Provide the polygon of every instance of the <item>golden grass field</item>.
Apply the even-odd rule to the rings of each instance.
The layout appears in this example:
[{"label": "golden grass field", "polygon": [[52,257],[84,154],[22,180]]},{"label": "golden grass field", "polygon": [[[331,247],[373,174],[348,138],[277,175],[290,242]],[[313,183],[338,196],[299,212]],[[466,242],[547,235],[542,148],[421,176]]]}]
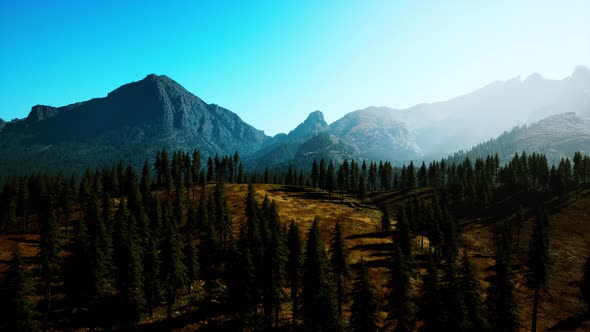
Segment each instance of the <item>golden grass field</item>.
[{"label": "golden grass field", "polygon": [[[324,192],[310,188],[258,184],[254,186],[257,200],[260,204],[266,195],[277,203],[282,223],[288,223],[293,218],[305,234],[315,218],[319,217],[322,236],[327,250],[335,223],[339,219],[350,253],[350,263],[355,264],[362,256],[370,267],[370,274],[380,303],[385,304],[387,268],[392,247],[392,239],[379,233],[381,213],[371,201],[389,201],[396,205],[402,204],[407,198],[395,192],[375,195],[363,204],[353,198],[345,196],[343,202],[338,194],[329,195]],[[579,298],[579,282],[583,263],[590,250],[590,190],[581,193],[578,201],[573,197],[561,208],[550,213],[550,252],[551,262],[548,286],[542,291],[539,313],[538,331],[553,330],[582,331],[590,330],[590,321],[585,321],[583,315],[585,307]],[[461,247],[465,249],[479,268],[482,280],[493,274],[494,250],[492,228],[475,220],[461,220],[462,232],[459,238]],[[37,252],[36,235],[0,235],[0,273],[4,270],[14,243],[20,243],[26,257],[32,258]],[[247,193],[247,184],[226,184],[226,191],[235,231],[245,219],[245,205]],[[522,331],[529,330],[532,302],[532,290],[526,287],[524,274],[526,267],[521,264],[515,264],[516,284],[523,322]],[[515,263],[522,262],[525,258],[532,222],[526,221],[521,237],[521,253],[514,258]],[[190,311],[192,299],[199,295],[194,294],[179,300],[179,313]],[[286,323],[290,321],[291,308],[288,300],[283,306],[282,322]],[[200,327],[202,323],[189,323],[177,331],[188,331]],[[150,323],[162,316],[163,312],[158,310],[153,320],[147,318],[142,322]],[[352,281],[345,281],[346,293],[350,291]],[[348,304],[344,306],[345,319],[349,314]],[[200,192],[193,203],[198,204]],[[419,250],[419,243],[417,239],[414,246]],[[382,311],[380,316],[385,317],[386,312]],[[72,219],[80,218],[74,215]]]}]

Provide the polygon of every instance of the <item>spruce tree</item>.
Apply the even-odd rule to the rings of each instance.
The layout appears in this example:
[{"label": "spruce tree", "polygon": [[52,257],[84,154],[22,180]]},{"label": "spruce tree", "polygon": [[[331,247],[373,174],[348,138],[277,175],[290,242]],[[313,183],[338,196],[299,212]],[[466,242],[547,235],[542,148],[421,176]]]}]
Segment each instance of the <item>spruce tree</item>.
[{"label": "spruce tree", "polygon": [[34,293],[32,279],[29,272],[26,267],[19,245],[17,244],[14,249],[6,271],[2,289],[6,289],[5,297],[1,300],[5,306],[2,315],[4,318],[0,324],[0,328],[7,331],[24,332],[39,331],[39,323],[36,319],[38,314],[35,310],[35,304],[31,297]]},{"label": "spruce tree", "polygon": [[142,276],[143,272],[143,263],[141,259],[141,248],[139,244],[139,238],[137,234],[137,227],[135,217],[128,210],[124,199],[121,202],[115,216],[115,250],[117,277],[117,287],[119,291],[120,302],[130,325],[134,327],[140,317],[145,302]]},{"label": "spruce tree", "polygon": [[300,230],[297,224],[293,219],[289,226],[287,244],[289,255],[288,253],[287,268],[287,276],[290,286],[290,295],[292,302],[292,325],[295,326],[298,318],[299,300],[299,291],[301,287],[301,283],[303,259],[303,242]]},{"label": "spruce tree", "polygon": [[320,236],[319,221],[317,216],[307,234],[306,249],[306,253],[303,272],[303,305],[302,309],[305,328],[311,331],[334,331],[339,329],[340,323],[338,316],[337,306],[333,286],[333,279],[330,270],[325,248]]},{"label": "spruce tree", "polygon": [[479,279],[477,268],[470,260],[466,252],[463,252],[460,263],[459,280],[459,287],[463,295],[466,311],[464,330],[470,332],[481,332],[490,331],[490,327],[485,316],[485,310],[482,298],[484,290]]},{"label": "spruce tree", "polygon": [[350,276],[350,271],[348,263],[348,251],[343,236],[341,226],[339,221],[337,221],[335,227],[330,248],[330,253],[331,255],[330,260],[333,272],[336,278],[337,289],[338,311],[339,316],[342,317],[343,288],[344,279],[348,279]]},{"label": "spruce tree", "polygon": [[160,235],[162,231],[162,225],[161,221],[162,215],[159,195],[157,195],[154,204],[150,213],[147,243],[144,251],[143,262],[143,279],[144,291],[146,302],[146,306],[150,315],[153,315],[153,309],[160,302],[162,294],[161,288],[162,288],[160,268],[161,266],[161,256]]},{"label": "spruce tree", "polygon": [[373,285],[371,284],[368,273],[368,269],[362,257],[358,265],[358,270],[357,277],[353,284],[350,323],[351,332],[373,332],[378,330],[378,306]]},{"label": "spruce tree", "polygon": [[390,275],[388,283],[389,290],[388,299],[388,305],[389,313],[387,317],[387,326],[395,326],[394,331],[400,332],[411,331],[414,325],[414,316],[416,311],[416,307],[413,301],[413,291],[410,277],[412,274],[409,264],[400,247],[396,246],[394,253],[390,270]]},{"label": "spruce tree", "polygon": [[187,291],[190,295],[193,283],[197,281],[199,270],[198,258],[195,246],[193,233],[191,231],[187,231],[185,236],[184,253],[184,264],[186,268],[186,273]]},{"label": "spruce tree", "polygon": [[420,297],[420,306],[419,315],[423,322],[421,330],[425,332],[439,331],[443,325],[445,319],[444,315],[442,294],[438,269],[431,257],[429,256],[427,272],[422,276],[422,285]]},{"label": "spruce tree", "polygon": [[501,331],[505,332],[518,331],[520,325],[518,315],[518,310],[515,295],[515,288],[512,279],[512,274],[509,255],[501,241],[498,242],[496,252],[496,274],[492,279],[489,287],[487,291],[486,305],[488,313],[488,320],[492,325],[493,331]]},{"label": "spruce tree", "polygon": [[400,209],[398,215],[398,219],[395,233],[394,234],[394,241],[401,249],[404,256],[407,259],[411,260],[412,250],[411,235],[410,230],[406,216],[405,209]]},{"label": "spruce tree", "polygon": [[536,221],[529,247],[528,264],[530,272],[529,278],[530,284],[534,289],[534,293],[531,331],[536,332],[538,308],[540,289],[547,283],[547,269],[549,244],[548,235],[548,218],[545,211],[540,211]]},{"label": "spruce tree", "polygon": [[186,268],[183,263],[182,242],[178,230],[178,226],[174,219],[172,208],[169,200],[163,211],[163,220],[164,236],[162,246],[162,265],[161,269],[162,275],[162,279],[165,289],[164,291],[166,299],[167,311],[167,319],[172,320],[172,310],[175,303],[178,290],[186,284]]},{"label": "spruce tree", "polygon": [[583,267],[583,277],[581,283],[581,294],[582,300],[586,303],[587,307],[587,311],[586,312],[590,311],[590,258],[590,254],[589,254],[586,259],[585,263]]},{"label": "spruce tree", "polygon": [[52,310],[52,286],[57,277],[58,273],[61,271],[63,239],[58,227],[57,220],[55,214],[54,209],[50,206],[42,223],[41,231],[39,241],[39,252],[38,256],[40,260],[41,276],[43,283],[45,310],[44,311],[44,328],[47,329],[49,322],[49,316]]}]

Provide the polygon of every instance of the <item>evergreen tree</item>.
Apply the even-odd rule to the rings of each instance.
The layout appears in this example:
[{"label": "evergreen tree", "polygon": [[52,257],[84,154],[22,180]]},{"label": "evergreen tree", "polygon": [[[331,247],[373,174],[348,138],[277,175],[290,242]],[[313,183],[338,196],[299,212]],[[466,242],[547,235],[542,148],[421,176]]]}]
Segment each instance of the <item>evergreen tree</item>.
[{"label": "evergreen tree", "polygon": [[378,316],[377,314],[378,306],[373,286],[370,281],[368,273],[368,269],[363,259],[361,257],[358,268],[357,278],[353,284],[351,309],[350,324],[351,331],[368,332],[378,331]]},{"label": "evergreen tree", "polygon": [[411,235],[410,230],[404,209],[400,209],[397,224],[396,231],[394,234],[394,241],[401,249],[404,256],[407,259],[411,260],[412,251],[411,240]]},{"label": "evergreen tree", "polygon": [[287,275],[290,285],[290,294],[292,302],[292,306],[293,310],[292,315],[292,325],[295,326],[298,318],[299,300],[299,291],[301,287],[301,279],[303,260],[303,240],[298,226],[293,219],[289,226],[287,243],[288,253],[289,251],[286,269],[287,269]]},{"label": "evergreen tree", "polygon": [[165,293],[167,309],[167,316],[168,320],[172,320],[172,310],[175,303],[178,290],[186,284],[185,275],[186,277],[186,268],[183,263],[182,244],[178,230],[178,226],[175,221],[173,216],[172,207],[169,200],[163,211],[163,218],[164,236],[162,246],[162,265],[161,269],[163,276],[162,280],[165,287]]},{"label": "evergreen tree", "polygon": [[303,280],[303,307],[302,307],[304,322],[306,330],[315,331],[334,331],[339,329],[340,325],[333,287],[333,280],[329,269],[328,260],[326,256],[325,248],[320,236],[319,221],[317,216],[307,235]]},{"label": "evergreen tree", "polygon": [[312,181],[312,185],[314,189],[316,188],[319,182],[319,170],[317,160],[314,159],[313,163],[312,164],[312,168],[310,177]]},{"label": "evergreen tree", "polygon": [[30,299],[34,293],[33,288],[32,279],[25,265],[24,259],[21,253],[18,243],[13,250],[11,259],[8,264],[3,284],[3,288],[7,290],[4,297],[1,301],[5,304],[4,309],[2,323],[0,323],[0,328],[7,331],[24,332],[39,331],[39,324],[36,318],[38,314],[35,310],[35,303]]},{"label": "evergreen tree", "polygon": [[484,290],[479,280],[477,268],[470,260],[466,252],[463,252],[460,264],[461,264],[459,274],[459,287],[463,295],[466,311],[464,330],[470,332],[481,332],[490,331],[490,327],[485,316],[485,310],[482,298]]},{"label": "evergreen tree", "polygon": [[161,205],[159,195],[157,195],[150,214],[147,243],[144,253],[143,260],[143,279],[144,291],[146,302],[146,306],[150,315],[153,315],[153,310],[156,305],[159,304],[162,294],[161,290],[162,286],[160,277],[161,273],[160,269],[161,265],[160,238],[159,238],[162,231],[162,219]]},{"label": "evergreen tree", "polygon": [[587,307],[587,312],[590,311],[590,298],[590,254],[586,257],[586,261],[583,267],[583,276],[581,284],[581,294],[582,300],[586,303]]},{"label": "evergreen tree", "polygon": [[47,329],[49,322],[49,316],[52,310],[52,286],[58,275],[61,270],[63,239],[58,227],[56,216],[53,208],[50,206],[42,223],[41,231],[39,241],[39,255],[41,271],[41,276],[43,283],[45,308],[44,313],[44,328]]},{"label": "evergreen tree", "polygon": [[120,302],[130,325],[134,327],[139,318],[145,302],[143,284],[142,280],[143,268],[141,257],[141,248],[139,244],[139,238],[137,234],[137,226],[135,218],[128,210],[124,199],[121,202],[115,216],[115,251],[117,274],[117,287],[119,291]]},{"label": "evergreen tree", "polygon": [[549,245],[548,234],[548,218],[546,212],[540,211],[536,221],[529,248],[529,257],[528,264],[530,272],[529,280],[531,285],[534,289],[534,296],[531,331],[535,332],[536,330],[538,309],[539,293],[542,286],[546,284],[547,280],[547,266]]},{"label": "evergreen tree", "polygon": [[338,312],[339,316],[342,316],[343,288],[343,279],[348,279],[350,276],[350,271],[348,263],[348,251],[343,236],[341,226],[339,221],[337,221],[335,227],[330,248],[330,252],[331,256],[330,259],[332,270],[336,278],[337,288]]},{"label": "evergreen tree", "polygon": [[439,275],[437,267],[433,260],[429,257],[427,273],[422,277],[422,286],[420,298],[420,308],[419,315],[424,322],[420,330],[426,332],[435,331],[439,331],[444,324],[445,319],[444,314],[441,288]]},{"label": "evergreen tree", "polygon": [[497,243],[496,258],[496,275],[492,279],[487,292],[486,305],[488,313],[488,320],[492,325],[493,331],[501,331],[505,332],[518,331],[519,325],[518,311],[514,291],[515,293],[514,285],[512,281],[512,272],[510,266],[510,260],[507,251],[502,242]]},{"label": "evergreen tree", "polygon": [[184,264],[186,268],[186,272],[187,292],[190,294],[193,283],[197,281],[199,270],[198,258],[195,246],[193,233],[190,231],[186,231],[186,238],[184,246]]},{"label": "evergreen tree", "polygon": [[387,325],[391,326],[395,323],[394,331],[400,332],[412,330],[414,325],[414,315],[416,311],[416,307],[413,301],[413,292],[410,277],[412,273],[407,260],[399,246],[396,246],[390,271],[390,275],[388,284],[390,291],[388,295],[388,305],[389,313],[387,317]]}]

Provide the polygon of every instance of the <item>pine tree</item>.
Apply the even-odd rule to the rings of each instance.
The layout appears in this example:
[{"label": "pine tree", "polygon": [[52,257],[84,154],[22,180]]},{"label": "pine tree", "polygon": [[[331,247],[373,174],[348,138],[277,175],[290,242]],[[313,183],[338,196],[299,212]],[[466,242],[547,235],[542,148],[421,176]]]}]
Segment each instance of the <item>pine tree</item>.
[{"label": "pine tree", "polygon": [[50,207],[43,221],[39,242],[39,255],[41,270],[41,276],[43,283],[45,308],[44,313],[44,328],[47,329],[49,322],[49,316],[52,310],[51,304],[52,302],[52,285],[61,269],[63,240],[59,230],[55,213],[52,207]]},{"label": "pine tree", "polygon": [[[281,231],[281,228],[276,226],[274,227],[269,227],[270,231],[270,236],[269,243],[266,255],[266,265],[265,269],[268,276],[268,283],[264,297],[266,304],[269,309],[264,309],[270,313],[270,308],[274,307],[275,321],[275,328],[278,328],[281,302],[283,295],[283,286],[286,274],[285,267],[286,269],[287,255],[287,248],[284,240],[284,236]],[[270,327],[270,322],[267,321],[267,326]],[[273,201],[272,205],[276,206]]]},{"label": "pine tree", "polygon": [[11,259],[8,264],[3,284],[3,288],[7,290],[5,296],[2,300],[5,310],[2,314],[3,318],[0,324],[0,328],[5,329],[7,331],[24,332],[39,331],[39,324],[35,317],[39,316],[35,310],[35,303],[30,299],[34,293],[32,279],[29,272],[25,266],[24,259],[21,253],[18,243],[13,250]]},{"label": "pine tree", "polygon": [[406,258],[403,254],[403,252],[399,246],[396,246],[390,271],[390,275],[388,284],[390,291],[388,295],[388,305],[389,313],[387,317],[387,326],[395,325],[394,332],[412,331],[414,322],[414,315],[416,311],[416,307],[413,301],[413,294],[412,285],[410,281],[410,277],[412,273]]},{"label": "pine tree", "polygon": [[162,286],[160,277],[161,275],[160,269],[161,265],[160,238],[159,238],[162,231],[162,226],[161,217],[162,219],[161,205],[159,195],[157,195],[150,214],[147,243],[144,253],[143,260],[143,279],[144,291],[146,302],[146,306],[150,315],[153,315],[153,309],[160,302],[162,294],[161,290]]},{"label": "pine tree", "polygon": [[337,306],[333,286],[333,280],[330,272],[325,248],[320,236],[319,221],[317,216],[307,234],[306,249],[306,255],[304,264],[303,285],[303,305],[302,309],[305,327],[308,330],[315,331],[319,330],[326,331],[334,331],[339,329],[340,323],[338,316]]},{"label": "pine tree", "polygon": [[140,317],[141,311],[145,303],[143,283],[142,279],[143,267],[135,217],[128,210],[124,199],[121,202],[115,216],[115,250],[117,277],[117,286],[121,303],[129,324],[134,327]]},{"label": "pine tree", "polygon": [[358,265],[358,271],[356,280],[353,284],[351,309],[350,324],[351,331],[367,332],[378,331],[378,316],[377,314],[378,306],[373,285],[371,284],[368,273],[368,269],[362,257]]},{"label": "pine tree", "polygon": [[314,159],[313,163],[312,164],[312,168],[310,177],[312,181],[312,185],[314,189],[318,187],[317,186],[319,182],[319,170],[317,160]]},{"label": "pine tree", "polygon": [[477,268],[470,260],[466,252],[463,252],[460,263],[459,280],[459,287],[463,295],[466,309],[466,316],[464,330],[470,332],[481,332],[490,331],[490,327],[485,316],[485,310],[482,298],[484,291],[479,279]]},{"label": "pine tree", "polygon": [[496,274],[490,283],[490,286],[487,291],[486,305],[488,312],[488,320],[492,325],[493,330],[506,332],[517,331],[519,327],[519,322],[517,305],[514,292],[515,292],[514,285],[512,281],[512,272],[510,266],[509,254],[500,240],[496,250]]},{"label": "pine tree", "polygon": [[196,282],[198,276],[199,270],[198,258],[194,242],[194,234],[190,231],[186,231],[186,238],[184,246],[184,263],[186,270],[187,292],[190,294],[193,282]]},{"label": "pine tree", "polygon": [[546,284],[548,276],[547,275],[547,266],[549,245],[548,234],[548,218],[545,211],[540,211],[536,221],[533,233],[529,247],[528,264],[530,272],[529,280],[531,285],[534,289],[534,296],[531,331],[534,332],[536,331],[539,298],[539,293],[542,286]]},{"label": "pine tree", "polygon": [[303,240],[298,226],[293,219],[289,225],[287,245],[289,254],[288,253],[287,268],[287,275],[290,285],[290,294],[292,302],[292,306],[293,310],[292,315],[292,325],[295,326],[298,318],[299,300],[299,291],[301,287],[301,279],[303,260]]},{"label": "pine tree", "polygon": [[581,294],[582,300],[586,303],[587,307],[587,312],[589,311],[590,305],[590,254],[586,257],[586,261],[583,267],[583,276],[581,284]]},{"label": "pine tree", "polygon": [[163,211],[163,220],[164,236],[162,246],[162,265],[161,270],[163,274],[163,283],[165,287],[165,293],[167,309],[167,319],[172,320],[172,310],[175,303],[178,290],[186,284],[186,268],[183,263],[182,244],[178,230],[178,226],[175,221],[173,216],[172,207],[169,200]]},{"label": "pine tree", "polygon": [[444,314],[440,279],[438,269],[431,257],[429,256],[427,273],[422,277],[422,287],[420,297],[420,308],[419,315],[423,321],[423,325],[421,331],[427,332],[440,330],[444,323]]},{"label": "pine tree", "polygon": [[394,241],[401,249],[404,256],[407,259],[411,260],[412,251],[411,236],[410,230],[406,216],[405,209],[400,209],[395,233],[394,234]]},{"label": "pine tree", "polygon": [[343,236],[341,226],[339,221],[337,221],[335,227],[330,248],[330,253],[331,255],[330,260],[333,272],[336,278],[337,288],[338,312],[339,316],[342,316],[343,288],[344,279],[348,279],[350,276],[350,271],[348,263],[348,251]]}]

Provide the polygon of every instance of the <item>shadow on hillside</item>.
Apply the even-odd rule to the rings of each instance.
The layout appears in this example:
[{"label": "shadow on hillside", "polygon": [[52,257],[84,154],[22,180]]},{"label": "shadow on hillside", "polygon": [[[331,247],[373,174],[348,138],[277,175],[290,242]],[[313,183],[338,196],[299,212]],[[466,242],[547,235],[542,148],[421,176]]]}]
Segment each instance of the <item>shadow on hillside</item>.
[{"label": "shadow on hillside", "polygon": [[355,239],[374,238],[380,238],[380,239],[384,238],[388,238],[390,235],[390,234],[383,232],[371,232],[369,233],[355,234],[347,236],[346,239],[350,239],[348,240]]},{"label": "shadow on hillside", "polygon": [[590,316],[588,313],[584,313],[575,316],[569,317],[560,321],[550,328],[549,327],[548,331],[571,331],[576,330],[581,327],[584,321],[590,320]]},{"label": "shadow on hillside", "polygon": [[357,245],[351,248],[352,250],[373,251],[381,251],[392,252],[393,248],[394,248],[393,243],[375,243],[373,244],[363,244]]}]

